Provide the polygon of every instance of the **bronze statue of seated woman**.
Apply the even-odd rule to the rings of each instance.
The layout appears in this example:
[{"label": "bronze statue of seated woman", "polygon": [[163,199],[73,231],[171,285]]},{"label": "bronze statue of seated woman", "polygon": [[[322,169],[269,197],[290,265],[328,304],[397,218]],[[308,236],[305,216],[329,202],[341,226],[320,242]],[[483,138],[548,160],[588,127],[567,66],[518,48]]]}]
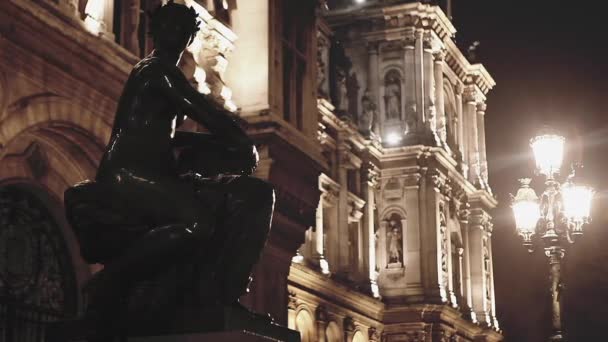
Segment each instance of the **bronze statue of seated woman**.
[{"label": "bronze statue of seated woman", "polygon": [[[177,66],[182,53],[192,41],[198,29],[197,14],[193,9],[170,2],[152,13],[150,30],[156,49],[133,68],[119,102],[110,141],[101,161],[95,181],[85,181],[67,190],[65,194],[66,214],[80,241],[82,255],[89,263],[103,263],[104,269],[97,273],[86,288],[88,303],[87,315],[92,323],[92,340],[109,341],[113,333],[111,327],[116,324],[125,299],[138,286],[169,270],[184,267],[178,272],[201,275],[171,282],[186,287],[190,305],[220,305],[241,308],[237,299],[247,291],[253,266],[258,260],[268,235],[274,206],[274,192],[271,185],[251,176],[259,159],[255,146],[229,112],[192,87]],[[209,134],[174,131],[186,115],[209,129]],[[192,285],[193,278],[202,283]]]}]

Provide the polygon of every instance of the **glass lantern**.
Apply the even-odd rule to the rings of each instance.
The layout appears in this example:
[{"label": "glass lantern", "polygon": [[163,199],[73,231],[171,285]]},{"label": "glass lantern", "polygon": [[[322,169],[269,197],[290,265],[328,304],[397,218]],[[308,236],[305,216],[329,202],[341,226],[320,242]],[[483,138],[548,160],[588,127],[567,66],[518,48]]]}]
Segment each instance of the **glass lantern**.
[{"label": "glass lantern", "polygon": [[578,235],[582,234],[582,226],[589,221],[591,206],[594,190],[590,187],[583,185],[578,185],[569,180],[562,186],[561,190],[564,216],[571,225],[573,234]]},{"label": "glass lantern", "polygon": [[553,175],[559,172],[562,164],[564,151],[565,138],[555,134],[543,134],[531,139],[530,144],[533,150],[534,155],[538,171],[550,179],[553,178]]},{"label": "glass lantern", "polygon": [[513,197],[512,208],[518,232],[524,238],[524,244],[531,244],[531,237],[534,233],[540,216],[540,209],[538,197],[533,189],[529,186],[531,179],[529,178],[520,179],[521,186],[518,190],[517,194]]}]

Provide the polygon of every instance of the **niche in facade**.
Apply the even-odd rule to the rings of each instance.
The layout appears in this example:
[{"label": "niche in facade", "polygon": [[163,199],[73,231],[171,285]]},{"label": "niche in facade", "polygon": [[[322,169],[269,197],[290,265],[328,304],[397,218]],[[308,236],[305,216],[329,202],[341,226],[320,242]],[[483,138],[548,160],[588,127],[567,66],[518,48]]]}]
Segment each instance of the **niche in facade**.
[{"label": "niche in facade", "polygon": [[403,235],[402,218],[397,214],[395,213],[390,216],[388,220],[387,231],[387,243],[386,247],[387,255],[387,268],[402,268],[404,263],[403,262]]},{"label": "niche in facade", "polygon": [[389,70],[385,76],[385,90],[384,94],[385,108],[385,115],[386,121],[400,121],[402,117],[402,102],[401,77],[400,73],[396,70]]}]

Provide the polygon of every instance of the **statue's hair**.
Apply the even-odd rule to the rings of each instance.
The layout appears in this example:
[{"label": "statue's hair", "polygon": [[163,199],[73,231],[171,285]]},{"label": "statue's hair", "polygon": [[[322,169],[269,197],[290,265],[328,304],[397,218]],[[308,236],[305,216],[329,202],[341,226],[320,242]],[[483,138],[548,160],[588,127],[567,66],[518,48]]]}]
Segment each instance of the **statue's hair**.
[{"label": "statue's hair", "polygon": [[188,25],[188,29],[192,36],[196,35],[199,29],[200,21],[198,21],[198,15],[194,8],[179,4],[174,3],[174,0],[169,0],[166,5],[161,5],[151,13],[149,13],[150,19],[150,28],[149,32],[153,37],[157,35],[161,29],[163,23],[168,22],[179,22],[183,24]]}]

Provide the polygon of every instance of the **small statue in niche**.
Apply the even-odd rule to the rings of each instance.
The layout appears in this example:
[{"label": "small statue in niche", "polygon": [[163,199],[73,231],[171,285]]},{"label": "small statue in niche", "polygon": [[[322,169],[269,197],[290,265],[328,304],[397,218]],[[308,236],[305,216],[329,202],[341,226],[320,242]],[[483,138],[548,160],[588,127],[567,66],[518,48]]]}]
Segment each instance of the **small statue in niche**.
[{"label": "small statue in niche", "polygon": [[323,96],[327,95],[325,93],[324,84],[326,79],[325,64],[322,55],[323,53],[320,49],[317,54],[317,91],[319,95]]},{"label": "small statue in niche", "polygon": [[361,115],[359,119],[359,129],[364,135],[368,136],[372,131],[373,127],[376,123],[377,119],[377,114],[376,105],[371,97],[369,90],[366,90],[363,96],[361,101],[362,105],[362,110]]},{"label": "small statue in niche", "polygon": [[401,81],[398,73],[393,71],[386,75],[385,90],[385,100],[386,116],[387,120],[401,120]]},{"label": "small statue in niche", "polygon": [[[239,125],[235,116],[210,98],[194,89],[177,66],[184,50],[193,40],[198,28],[197,14],[193,9],[170,1],[152,13],[150,30],[155,46],[154,51],[135,66],[128,79],[119,102],[110,141],[100,163],[95,180],[80,183],[68,189],[65,194],[66,215],[79,240],[83,258],[90,263],[100,263],[105,265],[86,286],[88,305],[85,320],[90,341],[111,341],[122,327],[118,313],[124,311],[131,291],[143,282],[154,281],[160,274],[176,267],[191,270],[183,279],[170,279],[158,292],[166,296],[177,291],[182,302],[169,297],[170,307],[155,308],[144,321],[152,329],[171,329],[162,325],[176,317],[172,312],[183,310],[197,310],[203,307],[226,308],[256,320],[269,320],[249,311],[237,299],[247,291],[252,269],[259,258],[269,232],[274,205],[274,191],[271,185],[251,176],[260,158],[253,142]],[[211,133],[175,132],[187,116],[207,128]],[[188,282],[184,292],[171,290]],[[157,301],[151,297],[146,299],[152,306]]]},{"label": "small statue in niche", "polygon": [[317,52],[317,91],[320,96],[324,97],[328,97],[328,91],[326,82],[327,80],[327,66],[329,57],[328,56],[328,50],[327,46],[328,42],[323,37],[319,37],[319,46]]},{"label": "small statue in niche", "polygon": [[397,215],[393,215],[389,220],[388,225],[388,268],[398,267],[402,267],[403,263],[402,233],[401,219]]},{"label": "small statue in niche", "polygon": [[348,105],[349,103],[348,98],[347,77],[346,73],[342,70],[338,70],[337,75],[337,100],[338,104],[337,109],[341,114],[345,114],[349,111]]}]

